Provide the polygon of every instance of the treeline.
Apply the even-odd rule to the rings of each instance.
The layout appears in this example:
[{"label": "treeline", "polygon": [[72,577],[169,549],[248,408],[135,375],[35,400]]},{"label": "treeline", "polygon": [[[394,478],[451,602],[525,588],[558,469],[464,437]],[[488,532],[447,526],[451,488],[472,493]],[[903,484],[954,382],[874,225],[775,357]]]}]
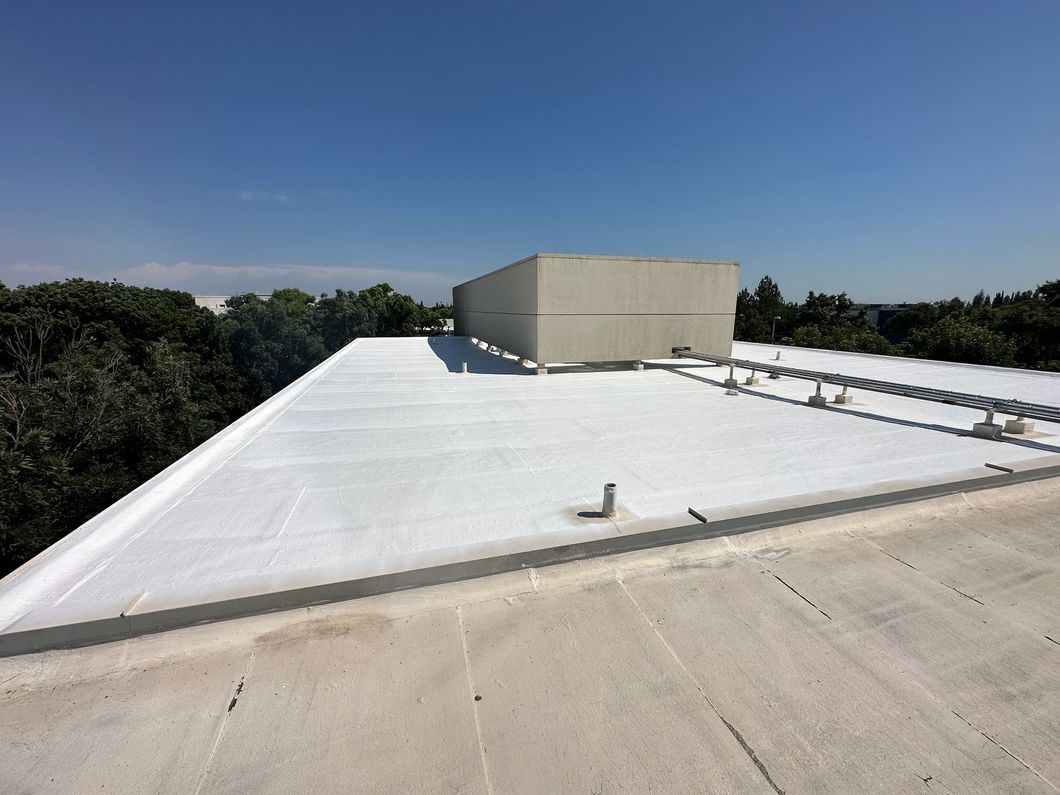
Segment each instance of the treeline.
[{"label": "treeline", "polygon": [[197,306],[189,293],[82,280],[11,288],[0,286],[0,577],[86,521],[356,337],[421,335],[441,332],[448,306],[427,307],[383,284],[357,292],[338,291],[318,298],[296,289],[277,290],[269,301],[247,294],[228,300],[229,311],[221,317]]},{"label": "treeline", "polygon": [[917,303],[893,315],[878,329],[869,319],[866,309],[857,306],[845,293],[831,295],[810,292],[803,303],[786,303],[777,284],[766,275],[752,292],[745,288],[738,294],[735,339],[756,342],[782,341],[798,346],[916,357],[965,363],[1060,371],[1060,279],[1046,282],[1033,291],[999,292],[991,298],[982,290],[968,302],[956,297],[947,301]]}]

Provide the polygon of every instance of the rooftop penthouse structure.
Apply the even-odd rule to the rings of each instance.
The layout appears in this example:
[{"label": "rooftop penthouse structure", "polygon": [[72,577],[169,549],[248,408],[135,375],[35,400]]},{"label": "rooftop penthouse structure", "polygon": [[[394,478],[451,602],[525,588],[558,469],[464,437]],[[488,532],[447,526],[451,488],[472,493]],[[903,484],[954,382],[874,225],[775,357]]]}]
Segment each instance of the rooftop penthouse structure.
[{"label": "rooftop penthouse structure", "polygon": [[639,257],[557,254],[537,254],[453,288],[455,334],[481,339],[534,363],[631,361],[669,356],[675,344],[727,355],[731,349],[740,269],[737,262]]}]

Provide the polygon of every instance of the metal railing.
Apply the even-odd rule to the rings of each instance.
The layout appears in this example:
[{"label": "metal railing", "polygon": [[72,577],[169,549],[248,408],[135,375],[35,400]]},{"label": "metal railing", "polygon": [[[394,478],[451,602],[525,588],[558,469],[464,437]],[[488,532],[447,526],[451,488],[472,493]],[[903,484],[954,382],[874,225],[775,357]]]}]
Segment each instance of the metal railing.
[{"label": "metal railing", "polygon": [[941,403],[1047,422],[1060,423],[1060,406],[917,386],[848,375],[788,367],[774,362],[759,362],[696,352],[688,349],[675,347],[672,352],[679,357],[694,359],[729,366],[731,374],[733,368],[786,376],[799,379]]}]

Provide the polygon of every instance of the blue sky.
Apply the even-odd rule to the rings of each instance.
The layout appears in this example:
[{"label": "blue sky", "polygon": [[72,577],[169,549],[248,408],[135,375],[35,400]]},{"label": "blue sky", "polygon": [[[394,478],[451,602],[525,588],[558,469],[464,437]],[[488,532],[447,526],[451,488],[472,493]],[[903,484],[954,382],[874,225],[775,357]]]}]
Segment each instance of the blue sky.
[{"label": "blue sky", "polygon": [[1029,288],[1060,273],[1060,2],[854,2],[597,3],[591,2],[271,3],[7,3],[0,16],[0,280],[10,285],[81,275],[216,294],[296,285],[315,292],[386,282],[425,300],[448,299],[451,284],[540,251],[739,259],[748,286],[769,272],[789,297],[844,290],[864,302],[933,299],[988,290]]}]

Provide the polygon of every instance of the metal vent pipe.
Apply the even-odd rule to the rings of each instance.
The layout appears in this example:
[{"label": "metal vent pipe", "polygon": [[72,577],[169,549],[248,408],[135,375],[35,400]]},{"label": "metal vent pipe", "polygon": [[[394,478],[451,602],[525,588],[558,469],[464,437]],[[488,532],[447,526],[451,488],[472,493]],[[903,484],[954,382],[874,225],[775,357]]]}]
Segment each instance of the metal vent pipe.
[{"label": "metal vent pipe", "polygon": [[616,512],[617,488],[614,482],[605,483],[604,490],[602,508],[602,513],[608,517],[613,517]]}]

